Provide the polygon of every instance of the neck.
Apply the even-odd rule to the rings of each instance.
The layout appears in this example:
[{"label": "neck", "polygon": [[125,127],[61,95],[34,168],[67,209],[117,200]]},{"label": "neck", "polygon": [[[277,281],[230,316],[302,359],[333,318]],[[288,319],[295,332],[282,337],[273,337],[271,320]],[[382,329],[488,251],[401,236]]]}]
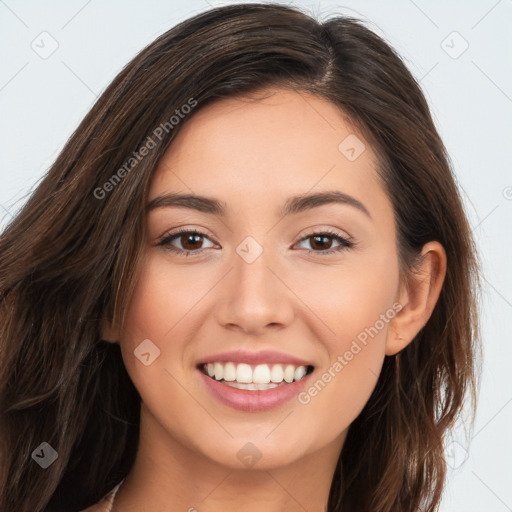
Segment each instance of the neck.
[{"label": "neck", "polygon": [[122,512],[135,510],[205,512],[233,512],[241,510],[245,512],[281,512],[285,510],[292,512],[325,512],[332,480],[338,459],[346,434],[331,443],[284,466],[259,468],[257,463],[252,467],[233,468],[221,465],[191,448],[170,435],[142,404],[140,437],[135,463],[116,495],[113,510]]}]

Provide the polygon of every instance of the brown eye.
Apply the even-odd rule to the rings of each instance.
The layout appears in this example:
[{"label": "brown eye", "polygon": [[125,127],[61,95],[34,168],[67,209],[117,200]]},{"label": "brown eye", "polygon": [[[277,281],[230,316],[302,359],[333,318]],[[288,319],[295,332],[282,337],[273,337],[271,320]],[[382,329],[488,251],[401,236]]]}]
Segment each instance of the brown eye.
[{"label": "brown eye", "polygon": [[317,235],[309,238],[313,241],[311,244],[314,250],[315,249],[329,249],[332,244],[332,237],[323,235]]},{"label": "brown eye", "polygon": [[202,236],[198,234],[185,234],[180,236],[179,240],[184,250],[192,250],[200,248],[201,247],[196,247],[195,245],[199,244],[202,240]]},{"label": "brown eye", "polygon": [[[205,248],[200,246],[204,243],[204,240],[209,240],[205,234],[194,230],[183,230],[178,232],[170,234],[160,241],[158,245],[165,247],[165,249],[181,254],[185,254],[187,256],[192,253],[201,253]],[[177,242],[179,246],[177,248],[174,242]],[[213,247],[213,244],[209,247]]]},{"label": "brown eye", "polygon": [[[324,255],[339,252],[352,247],[354,243],[341,236],[335,232],[327,230],[327,231],[312,233],[303,238],[301,242],[311,240],[310,245],[313,249],[306,249],[307,252],[312,253],[316,253]],[[332,248],[333,240],[339,244]]]}]

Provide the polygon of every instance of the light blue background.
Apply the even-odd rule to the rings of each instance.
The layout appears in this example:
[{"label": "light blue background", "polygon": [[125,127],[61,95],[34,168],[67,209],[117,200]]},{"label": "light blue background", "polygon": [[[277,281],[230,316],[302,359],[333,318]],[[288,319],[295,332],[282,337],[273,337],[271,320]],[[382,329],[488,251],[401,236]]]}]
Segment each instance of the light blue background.
[{"label": "light blue background", "polygon": [[[287,3],[307,8],[322,19],[336,12],[367,20],[367,26],[383,37],[400,53],[415,76],[419,79],[431,107],[436,124],[451,156],[484,264],[485,284],[482,308],[482,322],[485,351],[484,372],[477,419],[471,442],[464,438],[462,428],[458,428],[450,456],[451,466],[442,512],[503,512],[512,510],[512,267],[512,0],[453,1],[397,0],[388,2],[366,1],[348,1],[343,5],[330,1],[300,1]],[[98,96],[127,62],[142,48],[178,22],[210,7],[236,3],[199,0],[162,1],[78,0],[68,1],[0,0],[0,39],[2,47],[0,73],[1,158],[0,177],[0,228],[4,226],[54,160],[66,141]],[[43,60],[30,46],[44,30],[59,43],[57,51]],[[466,43],[456,35],[448,37],[455,30],[469,45],[466,51],[454,60],[445,50],[458,53]],[[45,49],[50,48],[51,39],[46,39]]]}]

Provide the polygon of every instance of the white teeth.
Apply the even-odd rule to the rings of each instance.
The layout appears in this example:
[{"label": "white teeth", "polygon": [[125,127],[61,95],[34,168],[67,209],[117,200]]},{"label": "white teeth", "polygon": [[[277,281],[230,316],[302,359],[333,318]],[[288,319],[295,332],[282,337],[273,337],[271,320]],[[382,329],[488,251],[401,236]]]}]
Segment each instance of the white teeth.
[{"label": "white teeth", "polygon": [[252,377],[252,382],[259,384],[266,384],[270,382],[270,370],[267,364],[260,364],[254,369]]},{"label": "white teeth", "polygon": [[296,381],[300,380],[305,376],[307,371],[305,367],[304,366],[300,366],[295,369],[294,376],[294,380]]},{"label": "white teeth", "polygon": [[272,389],[273,388],[278,387],[279,384],[271,383],[258,383],[260,384],[256,384],[257,388],[260,390]]},{"label": "white teeth", "polygon": [[306,376],[307,370],[307,366],[295,366],[291,364],[286,365],[278,364],[271,365],[261,364],[254,366],[244,363],[236,364],[232,362],[216,362],[204,364],[204,372],[217,381],[223,381],[224,384],[237,388],[239,383],[245,385],[241,389],[269,389],[278,385],[300,380]]},{"label": "white teeth", "polygon": [[295,367],[292,365],[287,365],[284,371],[284,380],[289,383],[290,383],[293,381],[294,377]]},{"label": "white teeth", "polygon": [[272,367],[271,374],[271,382],[275,383],[279,383],[283,381],[284,375],[283,369],[281,365],[275,365]]},{"label": "white teeth", "polygon": [[236,382],[224,382],[225,385],[239,389],[256,390],[264,390],[271,389],[279,386],[278,385],[278,384],[273,383],[265,384],[252,384],[254,383],[244,384]]},{"label": "white teeth", "polygon": [[222,380],[223,378],[223,367],[222,363],[220,363],[216,362],[214,365],[215,375],[215,379],[218,380]]},{"label": "white teeth", "polygon": [[224,374],[223,372],[224,377],[223,377],[225,381],[231,382],[236,380],[237,372],[234,363],[229,362],[224,365]]},{"label": "white teeth", "polygon": [[240,363],[237,367],[236,374],[236,378],[237,382],[242,383],[252,383],[253,373],[250,365],[244,363]]}]

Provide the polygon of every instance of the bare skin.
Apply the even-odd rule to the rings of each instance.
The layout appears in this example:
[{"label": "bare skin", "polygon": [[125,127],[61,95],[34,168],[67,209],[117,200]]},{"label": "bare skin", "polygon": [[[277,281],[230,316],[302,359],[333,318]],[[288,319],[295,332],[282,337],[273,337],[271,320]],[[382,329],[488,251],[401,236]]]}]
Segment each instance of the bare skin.
[{"label": "bare skin", "polygon": [[[427,322],[439,296],[446,269],[446,256],[441,244],[432,241],[423,248],[424,260],[421,272],[407,288],[400,284],[393,208],[376,175],[377,159],[367,141],[355,134],[367,148],[352,162],[337,147],[353,130],[332,104],[309,94],[275,89],[273,95],[261,101],[223,99],[197,112],[183,128],[162,161],[151,182],[149,201],[167,193],[197,194],[225,202],[227,213],[224,217],[178,206],[156,208],[148,214],[147,253],[121,334],[111,325],[104,326],[104,339],[120,343],[126,367],[142,398],[140,442],[135,464],[118,493],[113,507],[120,512],[143,511],[253,512],[324,511],[335,467],[348,429],[371,396],[385,357],[401,351]],[[223,404],[208,391],[196,366],[206,356],[237,349],[253,350],[274,349],[312,362],[315,382],[342,356],[347,364],[318,392],[302,403],[296,398],[265,412],[243,412]],[[362,203],[370,215],[349,204],[332,203],[284,216],[279,211],[290,196],[335,190],[349,195]],[[360,351],[349,360],[344,357],[358,335],[390,311],[394,313]],[[191,242],[188,235],[176,237],[169,246],[191,251],[187,257],[157,244],[179,228],[194,229],[205,235]],[[152,364],[145,366],[134,356],[134,349],[147,338],[162,351]],[[250,264],[239,255],[236,248],[250,235],[264,251]],[[262,457],[249,467],[237,455],[250,441]],[[327,229],[356,244],[345,248],[335,237],[313,239]],[[342,250],[327,255],[321,253],[340,246]]]}]

